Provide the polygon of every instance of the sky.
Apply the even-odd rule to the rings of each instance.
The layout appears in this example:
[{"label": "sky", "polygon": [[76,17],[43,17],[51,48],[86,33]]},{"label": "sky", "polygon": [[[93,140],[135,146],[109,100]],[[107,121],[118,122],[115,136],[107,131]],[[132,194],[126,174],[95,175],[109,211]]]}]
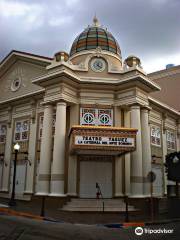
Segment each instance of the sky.
[{"label": "sky", "polygon": [[53,57],[55,53],[62,50],[69,52],[73,41],[77,35],[83,31],[88,25],[92,24],[92,20],[95,14],[102,25],[108,29],[118,41],[121,49],[123,60],[130,55],[135,55],[140,58],[144,69],[147,73],[164,69],[167,64],[171,64],[180,65],[180,0],[0,0],[0,62],[12,49],[50,57]]}]

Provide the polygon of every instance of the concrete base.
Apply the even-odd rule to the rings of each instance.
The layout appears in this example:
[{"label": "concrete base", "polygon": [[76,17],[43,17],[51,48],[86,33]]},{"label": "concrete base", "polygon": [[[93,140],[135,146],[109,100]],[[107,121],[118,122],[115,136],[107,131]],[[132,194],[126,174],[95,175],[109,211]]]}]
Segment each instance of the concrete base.
[{"label": "concrete base", "polygon": [[48,194],[49,197],[67,197],[67,194],[53,193]]},{"label": "concrete base", "polygon": [[50,194],[47,192],[39,192],[35,193],[35,196],[48,196]]},{"label": "concrete base", "polygon": [[[126,210],[126,206],[123,200],[124,199],[88,199],[72,198],[71,201],[70,201],[65,204],[61,210],[65,211],[80,212],[103,212],[101,211],[108,212],[125,212]],[[129,212],[133,212],[138,210],[139,209],[135,209],[134,206],[128,205],[128,208]]]}]

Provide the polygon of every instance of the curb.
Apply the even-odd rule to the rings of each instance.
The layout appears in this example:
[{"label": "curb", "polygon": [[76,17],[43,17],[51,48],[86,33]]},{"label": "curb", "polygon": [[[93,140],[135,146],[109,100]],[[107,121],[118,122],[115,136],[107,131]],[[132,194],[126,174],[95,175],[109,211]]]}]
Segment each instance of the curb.
[{"label": "curb", "polygon": [[180,222],[180,219],[168,219],[166,220],[154,222],[133,222],[117,223],[104,224],[100,224],[97,226],[102,226],[110,228],[124,228],[139,227],[143,227],[151,225],[167,224],[169,223],[176,222]]},{"label": "curb", "polygon": [[135,227],[140,227],[138,226],[143,227],[145,226],[145,223],[141,222],[127,222],[123,223],[117,223],[103,224],[99,226],[104,226],[110,228],[124,228]]},{"label": "curb", "polygon": [[[174,222],[180,222],[180,218],[175,218],[177,219],[169,219],[160,221],[152,222],[131,222],[117,223],[99,224],[95,224],[98,226],[103,226],[109,228],[123,228],[138,227],[142,227],[152,225],[166,224]],[[38,215],[30,214],[32,213],[20,212],[8,208],[4,208],[0,207],[0,215],[4,215],[15,216],[23,217],[36,220],[43,221],[55,222],[60,223],[64,223],[64,221],[60,221],[49,217],[43,217]]]},{"label": "curb", "polygon": [[0,208],[0,214],[4,214],[13,216],[17,216],[24,217],[37,220],[43,220],[46,218],[37,215],[29,214],[31,213],[20,212],[10,209],[4,208]]},{"label": "curb", "polygon": [[56,222],[60,223],[64,223],[65,222],[61,221],[48,217],[44,217],[37,215],[32,214],[24,212],[20,212],[7,208],[0,208],[0,215],[5,214],[3,215],[16,216],[23,217],[36,220],[43,221]]}]

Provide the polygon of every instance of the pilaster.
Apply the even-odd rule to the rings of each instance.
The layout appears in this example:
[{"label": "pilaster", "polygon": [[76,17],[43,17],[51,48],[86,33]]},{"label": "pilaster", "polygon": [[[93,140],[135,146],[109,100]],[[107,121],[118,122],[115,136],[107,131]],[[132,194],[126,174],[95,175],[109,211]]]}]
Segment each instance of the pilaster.
[{"label": "pilaster", "polygon": [[2,183],[2,187],[1,191],[4,192],[8,192],[9,190],[10,171],[11,165],[12,151],[13,135],[13,131],[12,114],[12,109],[10,106],[8,109],[8,122],[6,138],[6,142],[4,156],[3,174]]},{"label": "pilaster", "polygon": [[151,170],[151,149],[150,134],[149,117],[149,109],[147,108],[142,108],[141,113],[141,120],[142,138],[142,157],[143,175],[144,182],[143,185],[143,190],[144,196],[150,196],[150,184],[148,181],[147,176],[148,174]]},{"label": "pilaster", "polygon": [[34,102],[33,101],[31,105],[32,109],[30,127],[29,139],[28,156],[28,161],[27,166],[26,179],[25,194],[33,194],[34,178],[34,173],[36,154],[36,146],[37,128],[36,110],[36,103]]},{"label": "pilaster", "polygon": [[[131,155],[132,154],[129,153],[125,154],[125,195],[128,196],[131,194],[131,185],[130,178],[131,172],[130,174],[131,164]],[[130,110],[125,110],[124,113],[124,126],[128,128],[130,127]]]}]

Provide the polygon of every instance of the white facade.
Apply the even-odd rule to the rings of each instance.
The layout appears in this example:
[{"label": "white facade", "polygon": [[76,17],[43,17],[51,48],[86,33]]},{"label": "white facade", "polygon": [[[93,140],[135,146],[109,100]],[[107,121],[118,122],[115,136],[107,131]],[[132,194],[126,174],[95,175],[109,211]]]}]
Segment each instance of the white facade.
[{"label": "white facade", "polygon": [[[13,146],[15,142],[19,142],[21,149],[18,157],[16,179],[16,198],[30,200],[32,196],[68,197],[96,198],[96,182],[101,186],[102,194],[106,198],[122,197],[126,195],[135,198],[144,198],[150,196],[150,184],[147,179],[148,174],[151,170],[158,176],[153,184],[153,195],[161,197],[166,195],[167,181],[164,170],[165,155],[170,152],[179,150],[179,121],[180,115],[178,111],[158,101],[150,96],[151,92],[160,91],[160,87],[154,82],[150,80],[139,64],[140,59],[130,56],[123,64],[120,55],[97,48],[78,52],[69,57],[64,53],[59,53],[52,59],[19,52],[13,52],[2,61],[0,67],[0,88],[2,92],[0,98],[0,197],[9,197],[11,192],[13,169]],[[80,132],[81,147],[77,150],[76,146],[72,145],[73,139],[71,130],[77,125]],[[135,149],[131,152],[131,138],[126,136],[133,129],[138,129],[134,142]],[[95,62],[100,59],[102,63],[102,69],[97,69]],[[77,134],[75,129],[73,134]]]}]

